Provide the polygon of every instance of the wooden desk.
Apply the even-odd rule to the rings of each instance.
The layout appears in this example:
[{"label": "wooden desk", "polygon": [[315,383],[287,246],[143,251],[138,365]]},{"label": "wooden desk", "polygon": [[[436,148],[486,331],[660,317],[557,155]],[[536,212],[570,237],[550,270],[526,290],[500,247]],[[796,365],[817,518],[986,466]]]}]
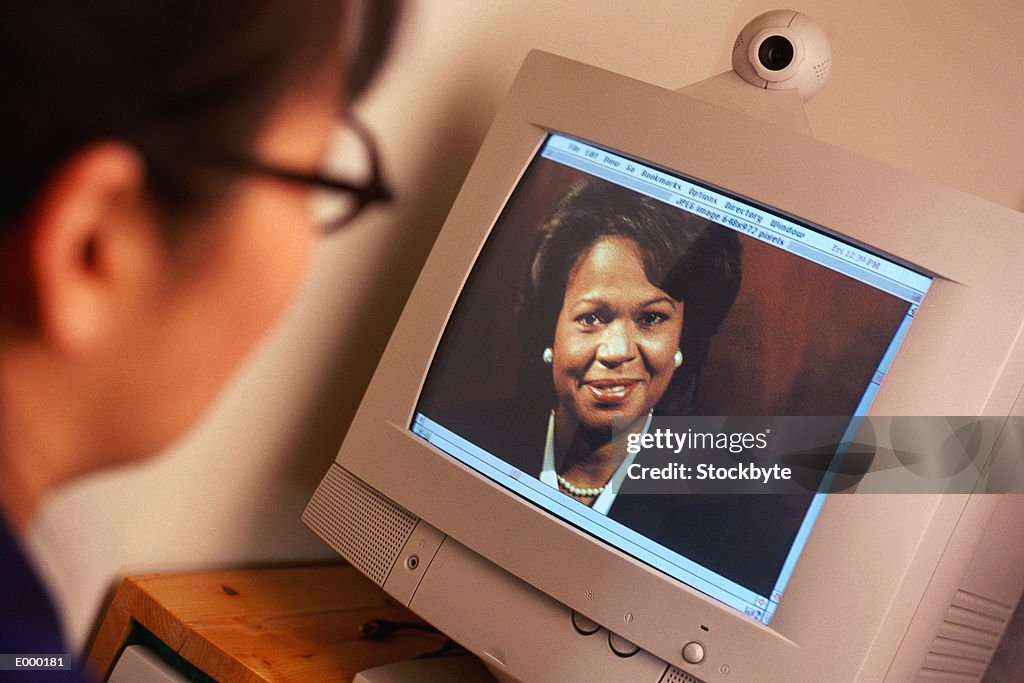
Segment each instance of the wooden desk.
[{"label": "wooden desk", "polygon": [[314,565],[227,571],[140,575],[124,579],[110,604],[87,656],[87,665],[94,674],[106,678],[123,648],[140,637],[155,639],[202,672],[219,681],[350,681],[359,670],[404,659],[439,648],[446,640],[435,634],[401,631],[378,643],[364,639],[358,626],[374,618],[402,621],[419,620],[410,612],[390,599],[375,585],[348,565]]}]

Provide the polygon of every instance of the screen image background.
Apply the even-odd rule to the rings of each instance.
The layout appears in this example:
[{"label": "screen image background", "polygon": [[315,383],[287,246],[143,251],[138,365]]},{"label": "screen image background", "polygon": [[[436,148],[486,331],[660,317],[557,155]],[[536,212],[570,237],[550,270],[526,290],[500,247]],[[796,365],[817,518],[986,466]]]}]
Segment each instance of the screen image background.
[{"label": "screen image background", "polygon": [[[692,415],[852,415],[907,312],[909,303],[864,283],[739,232],[742,248],[742,283],[737,299],[711,344]],[[520,461],[513,449],[538,447],[535,435],[543,432],[551,405],[536,405],[536,394],[526,382],[516,316],[519,292],[528,268],[533,237],[560,196],[579,179],[604,182],[587,173],[539,156],[532,161],[491,232],[448,323],[421,394],[416,410],[498,457],[513,463]],[[609,515],[655,542],[763,596],[771,595],[813,499],[811,494],[783,496],[619,495]],[[524,439],[510,438],[509,430],[523,431]]]}]

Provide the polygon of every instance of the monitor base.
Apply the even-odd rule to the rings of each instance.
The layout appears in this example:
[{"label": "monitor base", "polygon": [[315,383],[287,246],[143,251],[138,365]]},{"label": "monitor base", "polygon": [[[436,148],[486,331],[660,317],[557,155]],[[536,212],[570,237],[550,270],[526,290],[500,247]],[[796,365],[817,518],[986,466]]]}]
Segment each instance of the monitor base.
[{"label": "monitor base", "polygon": [[353,683],[429,683],[435,681],[460,681],[460,683],[496,683],[496,679],[478,658],[470,655],[442,657],[427,659],[418,659],[384,665],[360,672],[356,676]]}]

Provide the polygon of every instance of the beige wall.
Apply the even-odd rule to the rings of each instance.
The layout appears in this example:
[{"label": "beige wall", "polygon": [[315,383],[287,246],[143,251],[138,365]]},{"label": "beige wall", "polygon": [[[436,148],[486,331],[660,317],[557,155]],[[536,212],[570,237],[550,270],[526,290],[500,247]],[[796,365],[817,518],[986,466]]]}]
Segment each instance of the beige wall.
[{"label": "beige wall", "polygon": [[[119,575],[128,572],[331,556],[298,521],[300,511],[335,452],[415,277],[503,94],[528,49],[541,48],[674,89],[728,69],[732,42],[745,21],[779,4],[753,0],[626,2],[619,0],[421,0],[411,5],[388,74],[360,109],[380,137],[390,173],[401,195],[396,207],[323,244],[310,285],[291,316],[255,356],[205,421],[172,450],[145,464],[71,486],[49,500],[33,533],[33,547],[65,609],[69,637],[80,644],[87,637],[102,599]],[[833,43],[835,63],[830,84],[807,108],[811,126],[820,138],[1017,209],[1024,209],[1024,48],[1024,4],[1017,0],[960,1],[864,0],[858,3],[808,0],[791,5],[822,22]]]}]

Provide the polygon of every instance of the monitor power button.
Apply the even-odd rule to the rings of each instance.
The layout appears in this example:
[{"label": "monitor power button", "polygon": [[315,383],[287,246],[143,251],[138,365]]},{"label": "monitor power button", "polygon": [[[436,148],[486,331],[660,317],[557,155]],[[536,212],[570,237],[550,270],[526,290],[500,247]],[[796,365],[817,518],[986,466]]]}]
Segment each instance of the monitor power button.
[{"label": "monitor power button", "polygon": [[705,659],[705,650],[702,644],[695,641],[687,643],[683,648],[682,654],[685,661],[691,664],[699,664]]}]

